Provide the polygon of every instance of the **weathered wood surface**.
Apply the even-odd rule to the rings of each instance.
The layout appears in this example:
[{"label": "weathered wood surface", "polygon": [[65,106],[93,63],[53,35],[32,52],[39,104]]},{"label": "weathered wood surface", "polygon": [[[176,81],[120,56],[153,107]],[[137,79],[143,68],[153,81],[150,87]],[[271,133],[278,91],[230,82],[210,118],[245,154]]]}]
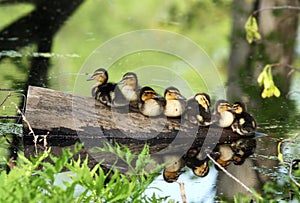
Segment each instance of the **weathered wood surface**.
[{"label": "weathered wood surface", "polygon": [[[138,151],[143,147],[145,143],[149,144],[151,153],[165,161],[170,154],[178,153],[178,149],[185,151],[191,147],[201,147],[205,141],[208,147],[214,146],[219,142],[229,142],[241,137],[228,130],[224,130],[217,127],[204,128],[200,128],[180,119],[166,119],[165,117],[155,118],[149,118],[127,108],[121,109],[111,109],[96,101],[91,97],[78,96],[49,89],[30,86],[28,91],[25,115],[32,128],[36,135],[47,135],[47,143],[51,146],[55,146],[62,147],[74,144],[77,140],[83,142],[86,148],[97,146],[101,146],[103,142],[118,142],[126,145],[134,151]],[[25,145],[32,144],[33,136],[28,134],[29,130],[27,124],[24,122],[24,141]],[[28,150],[29,153],[33,150]]]}]

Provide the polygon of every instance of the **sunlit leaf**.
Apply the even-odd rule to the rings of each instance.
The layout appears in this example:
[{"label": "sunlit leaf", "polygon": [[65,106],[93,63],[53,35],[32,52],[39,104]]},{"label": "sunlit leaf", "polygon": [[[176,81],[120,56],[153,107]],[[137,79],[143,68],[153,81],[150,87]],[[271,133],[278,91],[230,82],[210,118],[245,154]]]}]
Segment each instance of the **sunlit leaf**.
[{"label": "sunlit leaf", "polygon": [[281,147],[282,141],[280,141],[277,146],[278,154],[278,159],[285,167],[284,159],[283,158],[283,154],[281,152]]},{"label": "sunlit leaf", "polygon": [[269,64],[268,64],[263,68],[262,72],[259,75],[257,79],[257,81],[261,87],[263,84],[263,90],[261,94],[261,97],[264,98],[268,98],[274,96],[279,97],[280,95],[280,90],[275,86],[272,74],[272,66]]},{"label": "sunlit leaf", "polygon": [[278,88],[275,86],[274,87],[274,96],[279,97],[280,96],[280,92]]},{"label": "sunlit leaf", "polygon": [[250,16],[246,22],[245,26],[246,34],[246,38],[249,44],[251,44],[254,40],[258,40],[261,39],[261,36],[259,32],[258,31],[258,25],[255,17],[254,16]]}]

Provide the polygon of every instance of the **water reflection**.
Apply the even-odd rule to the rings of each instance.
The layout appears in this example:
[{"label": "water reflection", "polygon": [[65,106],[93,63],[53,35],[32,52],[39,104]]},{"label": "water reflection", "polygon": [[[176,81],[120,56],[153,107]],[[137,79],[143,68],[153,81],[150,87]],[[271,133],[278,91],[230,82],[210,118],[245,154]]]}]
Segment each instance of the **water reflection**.
[{"label": "water reflection", "polygon": [[[181,158],[174,162],[168,165],[163,171],[163,177],[165,181],[169,183],[176,182],[181,174],[185,172],[184,169],[185,166],[193,172],[195,176],[200,177],[204,177],[208,175],[209,171],[209,166],[211,161],[206,154],[201,154],[201,146],[194,146],[187,151]],[[243,137],[236,140],[230,140],[225,143],[218,143],[210,154],[211,157],[222,167],[226,168],[232,163],[235,165],[242,165],[248,157],[254,153],[256,146],[256,140],[253,138],[243,138]],[[219,166],[215,165],[216,170],[220,170]]]}]

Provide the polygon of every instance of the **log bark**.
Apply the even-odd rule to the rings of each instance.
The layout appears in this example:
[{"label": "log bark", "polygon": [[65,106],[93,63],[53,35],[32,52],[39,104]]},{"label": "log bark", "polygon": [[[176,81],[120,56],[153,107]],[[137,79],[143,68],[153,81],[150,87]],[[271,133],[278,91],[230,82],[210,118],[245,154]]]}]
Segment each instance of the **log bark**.
[{"label": "log bark", "polygon": [[[168,119],[164,117],[149,118],[129,108],[117,109],[111,109],[95,100],[95,98],[73,95],[45,88],[30,86],[28,91],[25,116],[36,135],[40,136],[42,145],[43,136],[47,134],[47,144],[54,149],[71,145],[78,141],[83,142],[86,150],[88,151],[94,147],[102,147],[104,142],[113,143],[115,142],[126,145],[133,151],[137,152],[141,150],[146,143],[150,146],[150,152],[157,161],[161,162],[170,161],[170,157],[177,158],[183,155],[186,151],[192,147],[201,148],[204,143],[206,148],[212,150],[217,143],[222,142],[228,142],[239,139],[240,135],[234,134],[231,130],[227,130],[216,127],[205,128],[192,125],[189,122],[182,119]],[[25,152],[28,156],[34,152],[33,141],[33,137],[29,132],[28,124],[24,122],[24,141],[25,147],[29,146]],[[107,155],[98,155],[92,155],[96,160],[100,160],[105,157],[107,160]],[[108,165],[113,164],[113,157],[111,161]]]}]

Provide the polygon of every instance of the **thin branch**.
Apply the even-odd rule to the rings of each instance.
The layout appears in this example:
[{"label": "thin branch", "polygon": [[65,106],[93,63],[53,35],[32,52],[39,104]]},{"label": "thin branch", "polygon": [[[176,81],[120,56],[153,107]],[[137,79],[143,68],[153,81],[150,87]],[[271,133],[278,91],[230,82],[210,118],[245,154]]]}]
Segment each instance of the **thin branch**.
[{"label": "thin branch", "polygon": [[286,95],[286,97],[287,99],[290,95],[295,94],[300,94],[300,91],[295,91],[297,90],[293,91],[289,91]]},{"label": "thin branch", "polygon": [[29,131],[28,135],[33,135],[34,139],[35,151],[37,155],[38,150],[37,152],[37,148],[38,136],[37,134],[36,136],[30,124],[23,113],[22,112],[14,102],[12,102],[10,103],[14,104],[16,108],[18,113],[21,115],[23,120],[27,125],[30,132]]},{"label": "thin branch", "polygon": [[300,7],[293,6],[287,5],[283,6],[279,6],[269,7],[259,9],[252,12],[253,17],[254,16],[261,12],[267,11],[270,10],[285,10],[283,9],[289,10],[293,10],[300,11]]},{"label": "thin branch", "polygon": [[46,135],[44,135],[43,140],[44,151],[45,153],[48,149],[48,146],[47,137],[49,134],[49,133],[48,131]]},{"label": "thin branch", "polygon": [[178,183],[180,187],[182,201],[183,203],[187,203],[187,199],[185,194],[184,183],[182,182],[178,182]]},{"label": "thin branch", "polygon": [[285,64],[285,66],[287,66],[289,68],[298,72],[300,72],[300,67],[295,67],[289,64]]},{"label": "thin branch", "polygon": [[[255,196],[257,196],[257,194],[256,194],[248,187],[238,179],[227,171],[224,167],[223,167],[217,162],[208,154],[206,154],[209,159],[216,165],[227,175],[242,186],[244,189]],[[262,198],[260,197],[259,197],[260,199]]]},{"label": "thin branch", "polygon": [[8,98],[12,95],[10,91],[5,98],[4,98],[0,104],[1,107],[8,99]]},{"label": "thin branch", "polygon": [[293,159],[290,163],[289,172],[289,176],[293,182],[294,183],[299,187],[300,187],[300,183],[297,182],[294,177],[292,173],[293,168],[292,170],[293,162],[294,161]]}]

